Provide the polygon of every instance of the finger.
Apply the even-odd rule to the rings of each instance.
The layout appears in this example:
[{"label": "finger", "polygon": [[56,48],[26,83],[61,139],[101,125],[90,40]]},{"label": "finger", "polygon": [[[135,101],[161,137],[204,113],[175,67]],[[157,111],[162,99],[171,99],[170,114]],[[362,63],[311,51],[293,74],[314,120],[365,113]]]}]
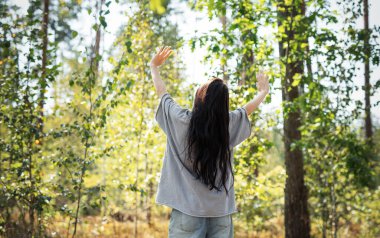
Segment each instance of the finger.
[{"label": "finger", "polygon": [[165,58],[166,58],[170,55],[171,51],[170,49],[166,49],[162,54],[162,57]]},{"label": "finger", "polygon": [[165,50],[165,55],[167,54],[171,54],[168,52],[171,52],[171,49],[169,45]]},{"label": "finger", "polygon": [[172,50],[168,50],[166,54],[164,55],[164,59],[165,58],[169,57],[172,52]]},{"label": "finger", "polygon": [[168,49],[168,48],[169,47],[165,46],[163,51],[161,52],[165,53]]},{"label": "finger", "polygon": [[157,53],[157,54],[161,54],[162,50],[163,52],[164,47],[162,47],[164,46],[160,47],[158,52]]},{"label": "finger", "polygon": [[159,47],[157,47],[156,52],[156,56],[160,54],[161,50],[161,48]]},{"label": "finger", "polygon": [[166,55],[168,53],[169,49],[168,47],[165,47],[163,54]]},{"label": "finger", "polygon": [[161,55],[165,55],[167,51],[168,47],[166,46],[165,46],[162,51],[161,54]]},{"label": "finger", "polygon": [[165,52],[167,52],[171,50],[171,46],[166,46],[165,48]]}]

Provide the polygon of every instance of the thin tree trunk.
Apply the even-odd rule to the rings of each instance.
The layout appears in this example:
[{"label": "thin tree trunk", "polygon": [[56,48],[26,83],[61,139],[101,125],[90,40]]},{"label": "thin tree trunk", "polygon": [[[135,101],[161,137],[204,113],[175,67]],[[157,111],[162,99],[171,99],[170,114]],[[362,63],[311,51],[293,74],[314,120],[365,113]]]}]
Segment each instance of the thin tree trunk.
[{"label": "thin tree trunk", "polygon": [[365,132],[366,140],[367,138],[371,144],[372,142],[373,132],[372,128],[371,111],[370,96],[371,92],[370,77],[370,57],[371,55],[369,41],[370,37],[369,24],[368,0],[363,0],[364,16],[364,27],[365,35],[364,40],[365,62],[364,68],[365,86],[364,84],[365,92]]},{"label": "thin tree trunk", "polygon": [[[47,56],[48,38],[48,34],[49,12],[49,4],[50,6],[49,0],[44,0],[44,8],[43,12],[42,29],[43,36],[42,41],[42,66],[41,71],[40,87],[39,106],[39,111],[40,115],[38,119],[39,124],[38,122],[39,137],[42,138],[43,136],[43,130],[44,126],[43,122],[44,112],[44,104],[45,92],[47,84],[46,77]],[[42,144],[42,140],[40,138],[39,144]]]},{"label": "thin tree trunk", "polygon": [[[331,208],[331,234],[333,238],[337,238],[337,235],[339,227],[338,221],[339,223],[339,218],[337,212],[337,203],[336,196],[335,185],[337,182],[335,171],[331,171],[333,178],[332,183],[329,183],[330,190]],[[333,168],[334,164],[332,162],[331,164],[331,168]]]},{"label": "thin tree trunk", "polygon": [[[147,188],[147,192],[145,198],[146,216],[147,222],[150,228],[151,224],[152,226],[151,219],[151,212],[150,199],[151,197],[152,183],[150,178],[149,180]],[[147,154],[145,154],[145,177],[152,173],[151,170],[151,166],[149,166],[149,163]]]},{"label": "thin tree trunk", "polygon": [[[29,229],[30,237],[33,237],[34,235],[34,229],[35,217],[34,213],[35,209],[34,208],[35,202],[35,198],[34,193],[35,187],[33,175],[32,169],[33,171],[33,164],[32,155],[29,151],[28,153],[28,158],[29,166],[28,171],[29,175],[29,179],[31,183],[30,187],[31,191],[30,192],[30,196],[29,201],[30,199],[29,207],[29,211],[30,227]],[[31,148],[33,143],[31,142],[32,138],[30,138],[28,148]]]},{"label": "thin tree trunk", "polygon": [[246,73],[250,70],[248,68],[255,63],[254,52],[252,48],[251,50],[247,52],[247,53],[243,55],[242,60],[243,60],[242,65],[243,65],[242,74],[241,74],[242,76],[238,83],[239,86],[244,85],[247,79],[250,79],[252,75],[251,76],[252,72]]},{"label": "thin tree trunk", "polygon": [[[305,37],[304,42],[305,43],[307,44],[306,49],[306,53],[305,51],[306,57],[306,72],[308,76],[308,81],[313,81],[312,63],[311,59],[309,42],[307,37]],[[305,92],[305,87],[306,81],[305,83],[303,79],[300,83],[300,95],[304,94]],[[302,2],[301,7],[301,13],[302,15],[306,15],[306,6],[305,2]]]},{"label": "thin tree trunk", "polygon": [[[96,32],[95,43],[93,49],[93,55],[91,61],[91,66],[96,76],[98,75],[99,61],[97,57],[99,54],[100,49],[101,33],[101,26],[100,24]],[[105,1],[106,0],[100,0],[100,4],[98,1],[96,4],[96,8],[98,12],[100,12]]]},{"label": "thin tree trunk", "polygon": [[[101,27],[99,24],[96,34],[95,44],[93,48],[93,55],[91,58],[90,66],[92,71],[94,72],[94,77],[98,77],[98,69],[99,61],[97,57],[99,53],[100,46],[101,32]],[[86,164],[84,162],[81,172],[80,176],[80,180],[78,190],[78,197],[75,215],[74,228],[73,235],[72,233],[72,238],[74,238],[76,234],[79,215],[80,205],[82,197],[82,193],[83,179],[85,175],[86,168]],[[83,160],[86,160],[88,156],[88,138],[87,136],[85,143],[85,148],[84,153]],[[97,2],[96,6],[98,14],[101,10],[103,4],[105,0],[100,0],[100,4]],[[92,119],[92,115],[93,103],[91,99],[91,87],[93,86],[90,86],[90,109],[89,114]]]},{"label": "thin tree trunk", "polygon": [[[291,148],[293,144],[301,139],[301,134],[299,128],[301,125],[301,113],[296,101],[299,96],[299,87],[292,87],[293,77],[297,74],[303,75],[303,59],[292,59],[289,63],[289,57],[290,51],[289,42],[301,37],[292,28],[292,23],[291,21],[289,26],[285,30],[286,38],[279,39],[279,47],[280,57],[285,61],[285,75],[282,81],[282,96],[286,108],[290,105],[296,107],[284,115],[284,134],[285,156],[285,163],[287,175],[285,189],[285,231],[286,237],[310,237],[310,226],[309,215],[307,207],[307,198],[308,200],[307,190],[304,181],[303,154],[299,147]],[[301,12],[295,4],[285,5],[283,0],[279,0],[278,17],[278,25],[281,26],[283,21],[289,18],[292,21],[295,15]],[[299,47],[296,51],[302,51]],[[293,56],[295,52],[291,52]]]},{"label": "thin tree trunk", "polygon": [[[319,195],[319,201],[321,205],[322,228],[322,238],[326,238],[327,236],[327,228],[329,217],[328,207],[326,199],[327,194],[326,196],[325,192],[322,192]],[[324,189],[329,187],[329,185],[327,182],[327,178],[323,177],[325,176],[320,176],[323,174],[323,170],[320,163],[319,162],[316,166],[316,170],[318,171],[318,175],[317,179],[319,183],[319,186],[323,189],[321,190],[323,191],[325,190]],[[327,150],[326,147],[325,150]],[[324,155],[324,153],[321,154]]]},{"label": "thin tree trunk", "polygon": [[[39,83],[40,87],[40,92],[38,105],[39,109],[39,117],[36,119],[38,120],[37,129],[39,132],[39,143],[37,144],[42,144],[43,131],[44,103],[45,92],[47,83],[46,80],[47,53],[48,41],[48,32],[49,10],[49,0],[44,0],[44,4],[42,24],[42,32],[43,36],[42,43],[42,67],[41,78]],[[30,228],[29,232],[30,237],[33,237],[35,232],[34,226],[35,220],[35,208],[36,199],[34,194],[35,190],[35,184],[33,172],[33,162],[32,153],[28,151],[28,158],[29,166],[28,170],[31,190],[30,193],[29,214],[30,224]],[[30,138],[28,148],[33,148],[33,138]],[[38,228],[40,232],[40,222]]]},{"label": "thin tree trunk", "polygon": [[[226,8],[226,3],[224,3],[224,5],[223,14],[219,17],[222,24],[223,33],[224,32],[226,32],[227,26]],[[226,82],[228,82],[228,75],[226,71],[226,67],[227,61],[224,65],[223,63],[222,66],[223,80]],[[221,57],[221,62],[224,59],[226,59],[226,56],[223,54]],[[225,44],[223,44],[223,49],[224,49],[228,46]]]},{"label": "thin tree trunk", "polygon": [[[29,192],[28,210],[29,220],[29,228],[28,232],[30,237],[33,237],[35,232],[34,230],[35,216],[35,194],[34,196],[35,188],[35,183],[33,171],[33,163],[32,152],[31,148],[33,147],[33,138],[31,134],[29,132],[27,143],[25,155],[28,161],[28,175],[30,183]],[[27,86],[24,97],[25,109],[24,107],[25,111],[29,109],[29,118],[27,119],[31,120],[33,116],[33,107],[31,103],[29,101],[28,92],[30,92],[30,90],[29,86]],[[20,147],[20,151],[24,151],[24,147],[22,144]]]},{"label": "thin tree trunk", "polygon": [[[145,83],[144,82],[142,89],[141,99],[140,104],[140,119],[139,128],[140,128],[137,145],[137,152],[135,161],[136,165],[135,176],[136,177],[135,184],[136,190],[138,187],[138,183],[139,169],[138,165],[141,146],[142,134],[142,128],[144,121],[144,111],[143,109],[144,103],[146,99],[145,95],[146,93]],[[135,203],[136,201],[135,210],[134,233],[134,237],[137,238],[138,236],[138,204],[139,206],[138,199],[138,191],[135,191]],[[142,79],[144,79],[144,72],[145,71],[141,70],[140,77]]]}]

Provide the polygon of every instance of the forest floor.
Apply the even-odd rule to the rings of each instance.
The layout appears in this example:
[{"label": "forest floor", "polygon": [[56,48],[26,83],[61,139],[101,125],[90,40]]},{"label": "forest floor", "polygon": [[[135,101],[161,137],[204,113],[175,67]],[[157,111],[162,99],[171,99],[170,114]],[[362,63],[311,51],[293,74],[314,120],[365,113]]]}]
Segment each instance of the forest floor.
[{"label": "forest floor", "polygon": [[[77,238],[85,238],[89,237],[93,238],[97,237],[102,238],[135,238],[133,237],[142,238],[168,238],[168,230],[169,220],[164,217],[152,217],[152,221],[150,226],[145,220],[139,220],[137,227],[137,236],[134,235],[135,225],[132,219],[128,219],[120,222],[112,218],[102,218],[99,216],[88,216],[83,218],[77,229]],[[253,231],[247,232],[246,227],[238,222],[234,218],[234,237],[239,238],[249,238],[258,237],[263,238],[272,237],[270,238],[282,237],[282,231],[278,231],[278,224],[282,228],[281,220],[275,221],[276,227],[273,231],[263,232],[259,234]],[[67,233],[68,224],[67,220],[58,219],[45,231],[49,237],[55,237],[59,238],[64,237],[71,237],[71,235]],[[71,233],[73,227],[70,227]]]}]

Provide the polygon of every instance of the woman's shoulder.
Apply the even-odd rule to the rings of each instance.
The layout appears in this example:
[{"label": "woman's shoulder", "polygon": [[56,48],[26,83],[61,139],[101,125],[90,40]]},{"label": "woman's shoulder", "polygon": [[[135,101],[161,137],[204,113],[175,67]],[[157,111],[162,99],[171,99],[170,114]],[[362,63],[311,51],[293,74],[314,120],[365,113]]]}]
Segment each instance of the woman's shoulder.
[{"label": "woman's shoulder", "polygon": [[160,104],[163,104],[163,107],[166,108],[167,113],[171,115],[170,116],[176,119],[181,120],[185,122],[189,121],[191,118],[192,113],[191,110],[188,109],[179,105],[173,98],[170,94],[166,92],[162,95],[160,100]]}]

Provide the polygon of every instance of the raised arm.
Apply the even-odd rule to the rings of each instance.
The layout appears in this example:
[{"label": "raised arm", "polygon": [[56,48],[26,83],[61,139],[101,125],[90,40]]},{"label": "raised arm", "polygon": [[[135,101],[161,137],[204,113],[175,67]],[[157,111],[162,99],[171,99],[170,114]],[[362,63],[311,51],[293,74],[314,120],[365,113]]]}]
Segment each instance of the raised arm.
[{"label": "raised arm", "polygon": [[169,47],[165,46],[166,47],[161,47],[157,52],[152,59],[150,63],[151,72],[155,88],[158,95],[160,97],[167,92],[166,89],[165,85],[163,81],[160,76],[159,72],[158,67],[163,64],[170,55],[171,55],[172,51],[170,48],[170,45]]},{"label": "raised arm", "polygon": [[247,115],[250,115],[259,105],[264,99],[266,95],[267,95],[269,91],[269,87],[268,76],[264,74],[264,73],[260,71],[257,75],[257,80],[258,80],[256,84],[258,89],[258,93],[257,94],[251,101],[247,103],[244,107],[247,113]]}]

